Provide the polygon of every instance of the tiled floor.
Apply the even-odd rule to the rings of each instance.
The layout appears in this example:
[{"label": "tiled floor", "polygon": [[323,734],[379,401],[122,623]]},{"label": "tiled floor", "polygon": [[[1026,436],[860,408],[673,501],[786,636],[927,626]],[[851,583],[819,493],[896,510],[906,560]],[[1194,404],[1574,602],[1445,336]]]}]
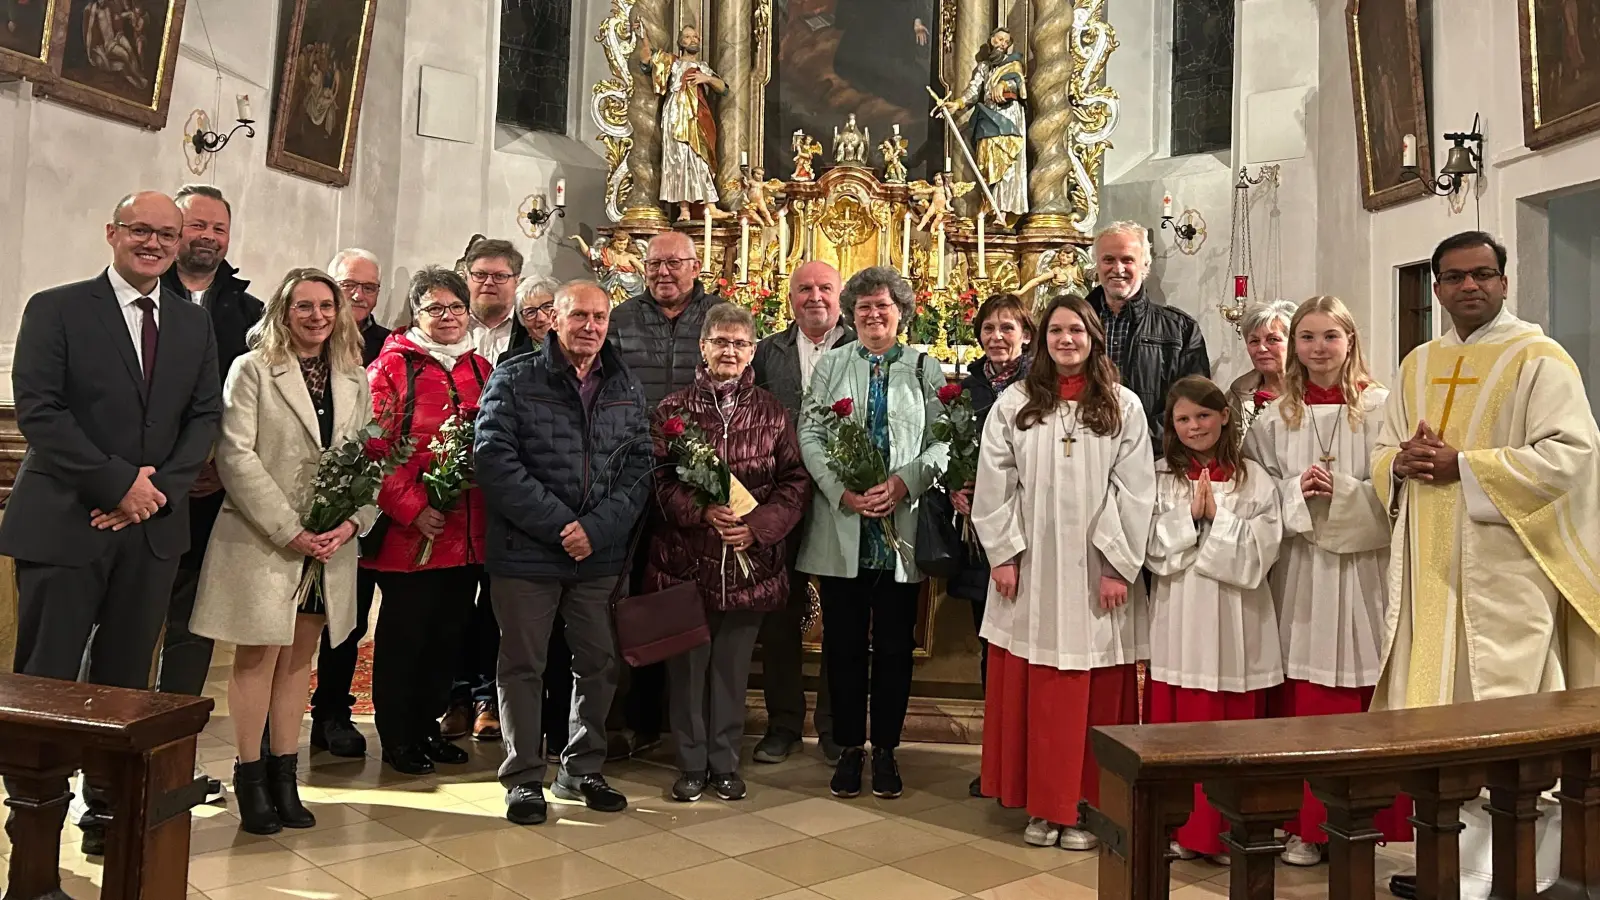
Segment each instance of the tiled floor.
[{"label": "tiled floor", "polygon": [[[549,823],[528,829],[510,825],[503,817],[502,792],[493,777],[501,748],[466,742],[472,762],[420,780],[397,775],[372,758],[350,762],[302,749],[303,797],[318,817],[317,828],[265,838],[242,834],[228,806],[202,806],[194,815],[189,897],[216,900],[345,900],[378,896],[395,900],[739,900],[956,900],[1086,900],[1095,896],[1095,855],[1026,846],[1020,841],[1026,814],[967,797],[967,785],[979,765],[976,748],[947,745],[908,745],[899,754],[908,791],[899,800],[835,800],[826,791],[828,771],[813,745],[781,765],[745,765],[751,795],[744,801],[676,804],[665,797],[676,774],[666,753],[609,767],[608,779],[631,799],[627,812],[608,816],[553,802]],[[224,651],[212,672],[218,709],[199,744],[202,767],[227,781],[234,754],[223,692],[227,669]],[[1173,900],[1227,896],[1228,873],[1204,861],[1175,864]],[[72,898],[98,898],[99,866],[78,852],[78,829],[68,826],[63,837],[63,887]],[[1326,897],[1326,868],[1292,869],[1279,866],[1278,897],[1305,900]],[[1379,864],[1382,880],[1406,863],[1386,851]],[[376,755],[376,739],[369,721],[360,723]]]}]

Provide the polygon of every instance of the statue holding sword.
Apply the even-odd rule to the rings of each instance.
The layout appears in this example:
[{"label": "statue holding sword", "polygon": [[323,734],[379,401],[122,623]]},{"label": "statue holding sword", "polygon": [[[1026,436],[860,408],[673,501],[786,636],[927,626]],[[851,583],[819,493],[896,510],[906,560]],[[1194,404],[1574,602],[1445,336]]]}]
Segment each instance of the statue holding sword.
[{"label": "statue holding sword", "polygon": [[[995,30],[981,51],[964,93],[959,97],[938,98],[933,114],[942,118],[955,135],[965,158],[974,169],[991,212],[1001,226],[1009,224],[1009,218],[1028,213],[1028,177],[1026,151],[1026,77],[1021,56],[1014,48],[1010,33],[1004,28]],[[970,109],[971,146],[955,122],[954,114]]]}]

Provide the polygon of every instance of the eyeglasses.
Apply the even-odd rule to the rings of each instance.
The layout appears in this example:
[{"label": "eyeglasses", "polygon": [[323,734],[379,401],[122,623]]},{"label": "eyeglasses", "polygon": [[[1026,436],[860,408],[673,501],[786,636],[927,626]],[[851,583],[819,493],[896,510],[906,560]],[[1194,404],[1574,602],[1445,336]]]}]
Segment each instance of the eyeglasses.
[{"label": "eyeglasses", "polygon": [[347,294],[363,293],[370,295],[377,295],[382,288],[379,282],[361,282],[350,280],[343,280],[338,282],[339,287]]},{"label": "eyeglasses", "polygon": [[646,272],[650,273],[659,272],[664,268],[668,271],[676,273],[691,263],[696,262],[696,258],[685,258],[647,259],[644,264]]},{"label": "eyeglasses", "polygon": [[289,310],[297,316],[308,317],[315,312],[321,312],[324,316],[333,317],[338,313],[338,307],[336,303],[332,302],[315,303],[308,301],[299,301],[290,305]]},{"label": "eyeglasses", "polygon": [[115,221],[114,226],[118,228],[125,229],[136,242],[141,244],[147,242],[153,235],[161,246],[172,246],[180,240],[181,236],[179,231],[171,229],[156,229],[141,223],[129,224]]},{"label": "eyeglasses", "polygon": [[748,351],[755,346],[754,342],[746,340],[731,340],[723,338],[712,338],[701,341],[719,351],[723,350],[732,349],[742,352]]},{"label": "eyeglasses", "polygon": [[1477,283],[1481,284],[1496,278],[1502,277],[1502,273],[1497,269],[1486,267],[1470,270],[1472,271],[1446,270],[1438,276],[1439,283],[1451,286],[1457,286],[1463,283],[1469,275]]},{"label": "eyeglasses", "polygon": [[433,304],[420,308],[419,313],[433,319],[439,319],[446,316],[457,317],[465,315],[468,309],[466,305],[458,302],[446,306]]},{"label": "eyeglasses", "polygon": [[473,270],[469,272],[469,276],[472,281],[481,284],[487,283],[492,281],[495,285],[503,285],[517,277],[511,273],[492,273]]},{"label": "eyeglasses", "polygon": [[531,307],[523,307],[519,312],[519,316],[526,322],[531,322],[542,316],[551,316],[554,312],[554,304],[553,302]]}]

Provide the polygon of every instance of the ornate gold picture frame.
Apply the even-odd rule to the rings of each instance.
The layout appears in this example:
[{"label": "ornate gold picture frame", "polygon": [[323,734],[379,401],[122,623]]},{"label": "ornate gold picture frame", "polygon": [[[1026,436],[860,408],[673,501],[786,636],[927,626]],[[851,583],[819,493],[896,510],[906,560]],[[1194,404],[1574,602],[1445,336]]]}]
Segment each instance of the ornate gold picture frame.
[{"label": "ornate gold picture frame", "polygon": [[59,70],[36,81],[35,94],[96,114],[154,130],[165,128],[186,0],[54,0],[65,8],[65,15],[53,20],[61,26]]},{"label": "ornate gold picture frame", "polygon": [[[1354,103],[1360,189],[1363,206],[1370,211],[1380,210],[1429,194],[1425,181],[1433,178],[1419,27],[1416,0],[1349,0],[1346,13]],[[1406,177],[1402,170],[1403,137],[1408,134],[1416,136],[1419,179]]]},{"label": "ornate gold picture frame", "polygon": [[342,188],[350,181],[376,10],[376,0],[286,0],[280,16],[284,23],[277,56],[278,90],[274,93],[268,166]]},{"label": "ornate gold picture frame", "polygon": [[0,75],[27,78],[38,82],[59,76],[70,0],[35,0],[27,5],[14,2],[0,4]]},{"label": "ornate gold picture frame", "polygon": [[1541,149],[1600,129],[1600,17],[1585,0],[1518,0],[1525,142],[1531,149]]}]

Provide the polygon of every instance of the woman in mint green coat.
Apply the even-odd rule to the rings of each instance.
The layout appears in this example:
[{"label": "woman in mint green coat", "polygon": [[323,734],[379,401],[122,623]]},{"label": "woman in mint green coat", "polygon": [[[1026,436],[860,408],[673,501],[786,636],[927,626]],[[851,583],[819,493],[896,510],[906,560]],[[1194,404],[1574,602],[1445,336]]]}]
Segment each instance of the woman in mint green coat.
[{"label": "woman in mint green coat", "polygon": [[[834,737],[843,750],[830,786],[835,797],[854,797],[861,792],[867,738],[868,696],[872,695],[872,793],[881,798],[899,797],[903,787],[895,758],[910,695],[915,627],[922,576],[913,563],[918,501],[945,469],[949,447],[931,440],[928,429],[942,408],[936,392],[946,383],[938,361],[898,341],[915,308],[911,286],[891,267],[871,267],[853,276],[841,292],[841,309],[857,330],[858,341],[830,350],[819,359],[810,384],[808,404],[827,408],[849,397],[850,416],[867,427],[891,474],[887,481],[862,493],[848,491],[826,463],[827,428],[812,416],[803,417],[799,435],[802,457],[815,485],[805,523],[797,570],[819,577],[828,683],[834,720]],[[891,518],[904,545],[897,553],[879,527],[864,527],[865,520]]]}]

